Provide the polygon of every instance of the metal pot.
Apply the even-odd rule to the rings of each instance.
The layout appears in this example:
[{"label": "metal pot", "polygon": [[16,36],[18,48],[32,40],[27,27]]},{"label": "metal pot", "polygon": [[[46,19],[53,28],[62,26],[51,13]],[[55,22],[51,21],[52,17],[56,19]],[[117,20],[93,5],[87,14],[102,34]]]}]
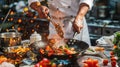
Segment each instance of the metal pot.
[{"label": "metal pot", "polygon": [[97,17],[103,19],[101,18],[106,18],[107,17],[109,12],[108,11],[108,7],[106,6],[98,6],[97,15]]},{"label": "metal pot", "polygon": [[14,29],[9,29],[8,32],[1,33],[0,36],[0,43],[1,47],[9,47],[13,46],[20,45],[21,41],[21,36],[23,35],[16,30]]}]

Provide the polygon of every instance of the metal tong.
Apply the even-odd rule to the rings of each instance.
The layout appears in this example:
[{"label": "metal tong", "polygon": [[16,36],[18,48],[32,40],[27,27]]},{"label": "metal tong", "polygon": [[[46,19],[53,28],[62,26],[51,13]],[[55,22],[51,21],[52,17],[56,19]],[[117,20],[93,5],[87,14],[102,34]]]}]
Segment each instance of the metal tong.
[{"label": "metal tong", "polygon": [[54,26],[58,35],[62,38],[64,38],[64,33],[61,26],[53,21],[51,17],[49,15],[47,19],[54,25]]},{"label": "metal tong", "polygon": [[75,37],[75,36],[79,33],[75,31],[73,35],[73,40]]}]

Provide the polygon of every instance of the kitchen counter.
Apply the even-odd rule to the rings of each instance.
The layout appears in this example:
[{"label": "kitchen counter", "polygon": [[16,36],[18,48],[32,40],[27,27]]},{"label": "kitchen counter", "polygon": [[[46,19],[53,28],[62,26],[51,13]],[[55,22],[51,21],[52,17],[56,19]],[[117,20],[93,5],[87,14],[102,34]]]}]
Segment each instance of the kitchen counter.
[{"label": "kitchen counter", "polygon": [[[108,58],[109,61],[110,59],[110,51],[106,51],[108,52],[105,51],[103,52],[92,52],[94,53],[89,52],[85,53],[87,52],[84,53],[81,53],[76,60],[72,60],[70,64],[63,66],[64,67],[82,67],[81,64],[82,61],[83,63],[83,60],[87,59],[84,57],[90,58],[97,59],[102,66],[101,62],[102,64],[103,60],[103,59]],[[22,67],[34,67],[34,64],[39,63],[37,62],[35,63],[33,63],[29,65],[28,63],[28,65],[24,64],[17,65],[17,66]],[[94,49],[98,46],[92,46],[90,48]],[[119,64],[118,62],[117,64]],[[117,65],[116,67],[118,67]],[[109,63],[110,65],[110,62]]]}]

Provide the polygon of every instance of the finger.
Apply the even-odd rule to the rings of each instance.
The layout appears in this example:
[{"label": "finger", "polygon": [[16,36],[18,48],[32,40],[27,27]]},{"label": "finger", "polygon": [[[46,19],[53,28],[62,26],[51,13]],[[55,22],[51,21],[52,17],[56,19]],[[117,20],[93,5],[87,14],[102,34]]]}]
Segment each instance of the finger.
[{"label": "finger", "polygon": [[40,18],[44,18],[43,14],[40,12],[38,12]]},{"label": "finger", "polygon": [[48,18],[48,14],[45,14],[45,18],[49,19]]},{"label": "finger", "polygon": [[45,10],[43,8],[42,13],[43,17],[45,18],[49,17],[48,16]]},{"label": "finger", "polygon": [[82,26],[75,26],[75,31],[79,33],[80,33],[81,29],[84,27]]},{"label": "finger", "polygon": [[78,28],[82,29],[83,27],[83,25],[79,25],[81,26]]},{"label": "finger", "polygon": [[73,31],[76,32],[77,32],[76,27],[73,23]]},{"label": "finger", "polygon": [[78,27],[77,32],[80,33],[81,28],[79,28]]},{"label": "finger", "polygon": [[78,32],[79,33],[80,28],[78,26],[74,25],[73,26],[73,30],[74,32]]},{"label": "finger", "polygon": [[49,9],[46,9],[45,12],[47,15],[49,13]]}]

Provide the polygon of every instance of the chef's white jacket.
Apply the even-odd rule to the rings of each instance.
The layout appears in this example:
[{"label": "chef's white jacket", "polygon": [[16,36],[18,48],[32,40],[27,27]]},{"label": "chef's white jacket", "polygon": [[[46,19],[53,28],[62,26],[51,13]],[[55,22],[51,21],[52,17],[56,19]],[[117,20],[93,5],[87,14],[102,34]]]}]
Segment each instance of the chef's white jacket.
[{"label": "chef's white jacket", "polygon": [[[89,34],[88,29],[85,18],[84,17],[83,23],[84,27],[83,28],[80,32],[79,34],[78,34],[74,37],[73,36],[74,32],[73,30],[72,23],[74,19],[74,15],[75,17],[78,11],[79,7],[79,5],[82,3],[86,3],[89,7],[89,9],[91,9],[93,4],[93,0],[48,0],[48,5],[50,12],[50,16],[59,18],[60,17],[64,17],[64,19],[59,19],[53,18],[55,22],[60,24],[63,28],[64,32],[64,37],[66,38],[75,38],[73,39],[81,40],[89,44],[90,45],[91,45],[90,42]],[[54,26],[50,23],[50,24],[49,28],[50,32],[49,38],[59,38],[59,37],[56,33]],[[38,1],[39,2],[43,0],[28,0],[28,2],[29,6],[32,2],[34,2]]]}]

